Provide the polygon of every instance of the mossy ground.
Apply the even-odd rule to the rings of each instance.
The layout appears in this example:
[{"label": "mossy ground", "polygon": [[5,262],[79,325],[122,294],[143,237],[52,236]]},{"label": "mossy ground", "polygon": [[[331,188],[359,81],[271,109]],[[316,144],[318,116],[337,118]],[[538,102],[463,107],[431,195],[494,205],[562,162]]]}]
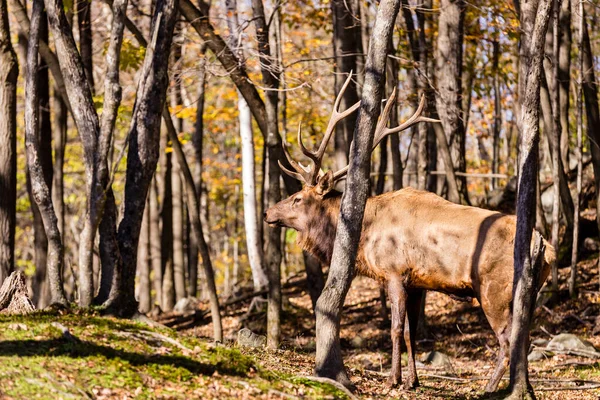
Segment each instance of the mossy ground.
[{"label": "mossy ground", "polygon": [[[215,346],[208,342],[188,336],[180,336],[173,330],[152,328],[144,324],[104,317],[90,313],[71,313],[64,316],[54,312],[38,312],[25,316],[0,316],[0,397],[18,399],[57,399],[88,398],[103,399],[158,398],[181,399],[204,398],[277,398],[285,394],[315,398],[344,398],[343,394],[331,386],[302,379],[292,375],[265,370],[259,365],[260,351],[247,356],[235,348],[221,345]],[[156,333],[175,339],[190,351],[152,336],[148,332]],[[68,328],[76,340],[68,340],[52,322],[57,322]]]}]

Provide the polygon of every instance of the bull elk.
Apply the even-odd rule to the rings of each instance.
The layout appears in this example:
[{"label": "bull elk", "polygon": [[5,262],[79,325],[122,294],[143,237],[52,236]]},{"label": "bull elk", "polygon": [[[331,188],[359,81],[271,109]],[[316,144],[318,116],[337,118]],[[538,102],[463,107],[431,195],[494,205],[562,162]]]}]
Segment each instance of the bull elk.
[{"label": "bull elk", "polygon": [[[462,299],[477,298],[499,342],[500,348],[495,369],[486,387],[487,392],[495,391],[508,365],[508,354],[512,312],[513,255],[516,226],[516,217],[488,210],[451,203],[433,193],[405,188],[400,190],[369,198],[366,204],[356,264],[356,271],[387,285],[391,306],[392,325],[391,334],[393,347],[391,372],[387,385],[394,386],[401,383],[400,342],[403,333],[408,355],[408,373],[404,388],[414,388],[419,385],[415,364],[415,333],[423,290],[439,291]],[[326,264],[330,264],[340,208],[341,193],[334,190],[334,184],[348,172],[348,166],[336,172],[329,171],[325,173],[320,168],[325,149],[337,123],[359,107],[359,102],[343,112],[339,111],[340,100],[349,82],[350,76],[335,101],[331,118],[321,143],[315,152],[307,150],[302,141],[300,127],[298,131],[298,143],[302,151],[312,162],[312,169],[294,161],[286,150],[286,155],[295,172],[280,166],[284,172],[304,182],[303,189],[265,211],[264,219],[269,224],[296,229],[301,246]],[[377,125],[373,145],[373,150],[386,135],[404,130],[420,122],[435,121],[421,116],[425,105],[423,97],[414,115],[398,127],[386,128],[388,117],[395,100],[395,90],[388,100]],[[555,256],[554,248],[544,240],[546,249],[537,290],[545,280]]]}]

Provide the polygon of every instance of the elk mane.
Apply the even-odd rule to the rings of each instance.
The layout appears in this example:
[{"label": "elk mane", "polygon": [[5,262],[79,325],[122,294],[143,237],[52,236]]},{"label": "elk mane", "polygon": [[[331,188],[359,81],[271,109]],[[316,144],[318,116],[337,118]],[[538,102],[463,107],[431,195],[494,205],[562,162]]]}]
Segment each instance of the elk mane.
[{"label": "elk mane", "polygon": [[305,231],[299,232],[298,239],[298,244],[306,251],[315,257],[324,264],[329,265],[332,256],[333,246],[335,238],[341,198],[341,192],[333,191],[326,195],[322,202],[317,204],[312,211]]}]

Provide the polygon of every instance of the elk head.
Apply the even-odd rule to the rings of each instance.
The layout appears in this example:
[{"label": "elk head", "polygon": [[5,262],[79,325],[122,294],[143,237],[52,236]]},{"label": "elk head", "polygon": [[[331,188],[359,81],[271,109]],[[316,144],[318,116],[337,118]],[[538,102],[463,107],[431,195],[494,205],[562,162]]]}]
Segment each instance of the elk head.
[{"label": "elk head", "polygon": [[[316,151],[310,151],[304,146],[301,135],[301,126],[298,130],[298,143],[304,155],[310,159],[313,164],[306,167],[292,159],[285,145],[283,146],[285,154],[294,171],[290,170],[279,162],[279,165],[283,172],[303,182],[304,186],[302,190],[281,201],[268,209],[265,213],[264,219],[268,224],[292,228],[300,232],[306,232],[308,227],[315,224],[315,219],[327,219],[331,206],[337,207],[335,211],[339,211],[339,202],[325,202],[327,198],[337,197],[332,195],[332,190],[336,182],[341,179],[348,173],[349,165],[336,172],[329,171],[326,173],[322,171],[321,164],[326,148],[338,122],[354,112],[360,107],[360,101],[343,112],[339,111],[339,106],[344,93],[352,78],[351,72],[335,101],[330,120],[321,143]],[[392,128],[387,127],[390,113],[396,101],[396,89],[394,89],[386,104],[376,128],[371,152],[385,136],[405,130],[419,122],[437,122],[439,121],[421,116],[425,105],[425,97],[422,96],[418,109],[407,121],[396,127]]]}]

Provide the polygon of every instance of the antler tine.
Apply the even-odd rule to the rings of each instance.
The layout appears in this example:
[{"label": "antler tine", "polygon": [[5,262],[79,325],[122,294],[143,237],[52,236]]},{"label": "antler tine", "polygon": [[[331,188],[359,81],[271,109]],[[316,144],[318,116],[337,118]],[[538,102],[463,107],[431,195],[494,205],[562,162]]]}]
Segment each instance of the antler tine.
[{"label": "antler tine", "polygon": [[[283,146],[284,153],[287,159],[290,164],[296,171],[296,172],[291,171],[285,167],[281,167],[287,174],[301,180],[306,183],[309,183],[309,179],[311,178],[311,170],[305,167],[301,164],[293,159],[289,153],[289,152],[284,142]],[[299,175],[302,178],[298,178]]]},{"label": "antler tine", "polygon": [[297,136],[297,140],[303,154],[312,160],[315,164],[319,164],[319,159],[317,158],[316,153],[314,153],[309,150],[304,146],[301,133],[301,124],[299,124]]},{"label": "antler tine", "polygon": [[282,164],[280,160],[278,160],[278,164],[281,170],[290,176],[299,180],[302,182],[306,183],[306,179],[305,178],[301,173],[292,171],[288,169]]},{"label": "antler tine", "polygon": [[431,122],[436,123],[441,122],[440,120],[426,117],[424,117],[421,115],[425,107],[425,95],[422,95],[420,101],[419,105],[417,109],[413,115],[406,121],[397,127],[391,128],[386,129],[384,136],[394,133],[397,133],[407,129],[420,122]]},{"label": "antler tine", "polygon": [[396,98],[397,92],[395,87],[387,100],[386,104],[377,125],[372,146],[372,150],[374,150],[382,139],[385,137],[387,128],[386,126],[388,122],[391,111],[396,102]]}]

